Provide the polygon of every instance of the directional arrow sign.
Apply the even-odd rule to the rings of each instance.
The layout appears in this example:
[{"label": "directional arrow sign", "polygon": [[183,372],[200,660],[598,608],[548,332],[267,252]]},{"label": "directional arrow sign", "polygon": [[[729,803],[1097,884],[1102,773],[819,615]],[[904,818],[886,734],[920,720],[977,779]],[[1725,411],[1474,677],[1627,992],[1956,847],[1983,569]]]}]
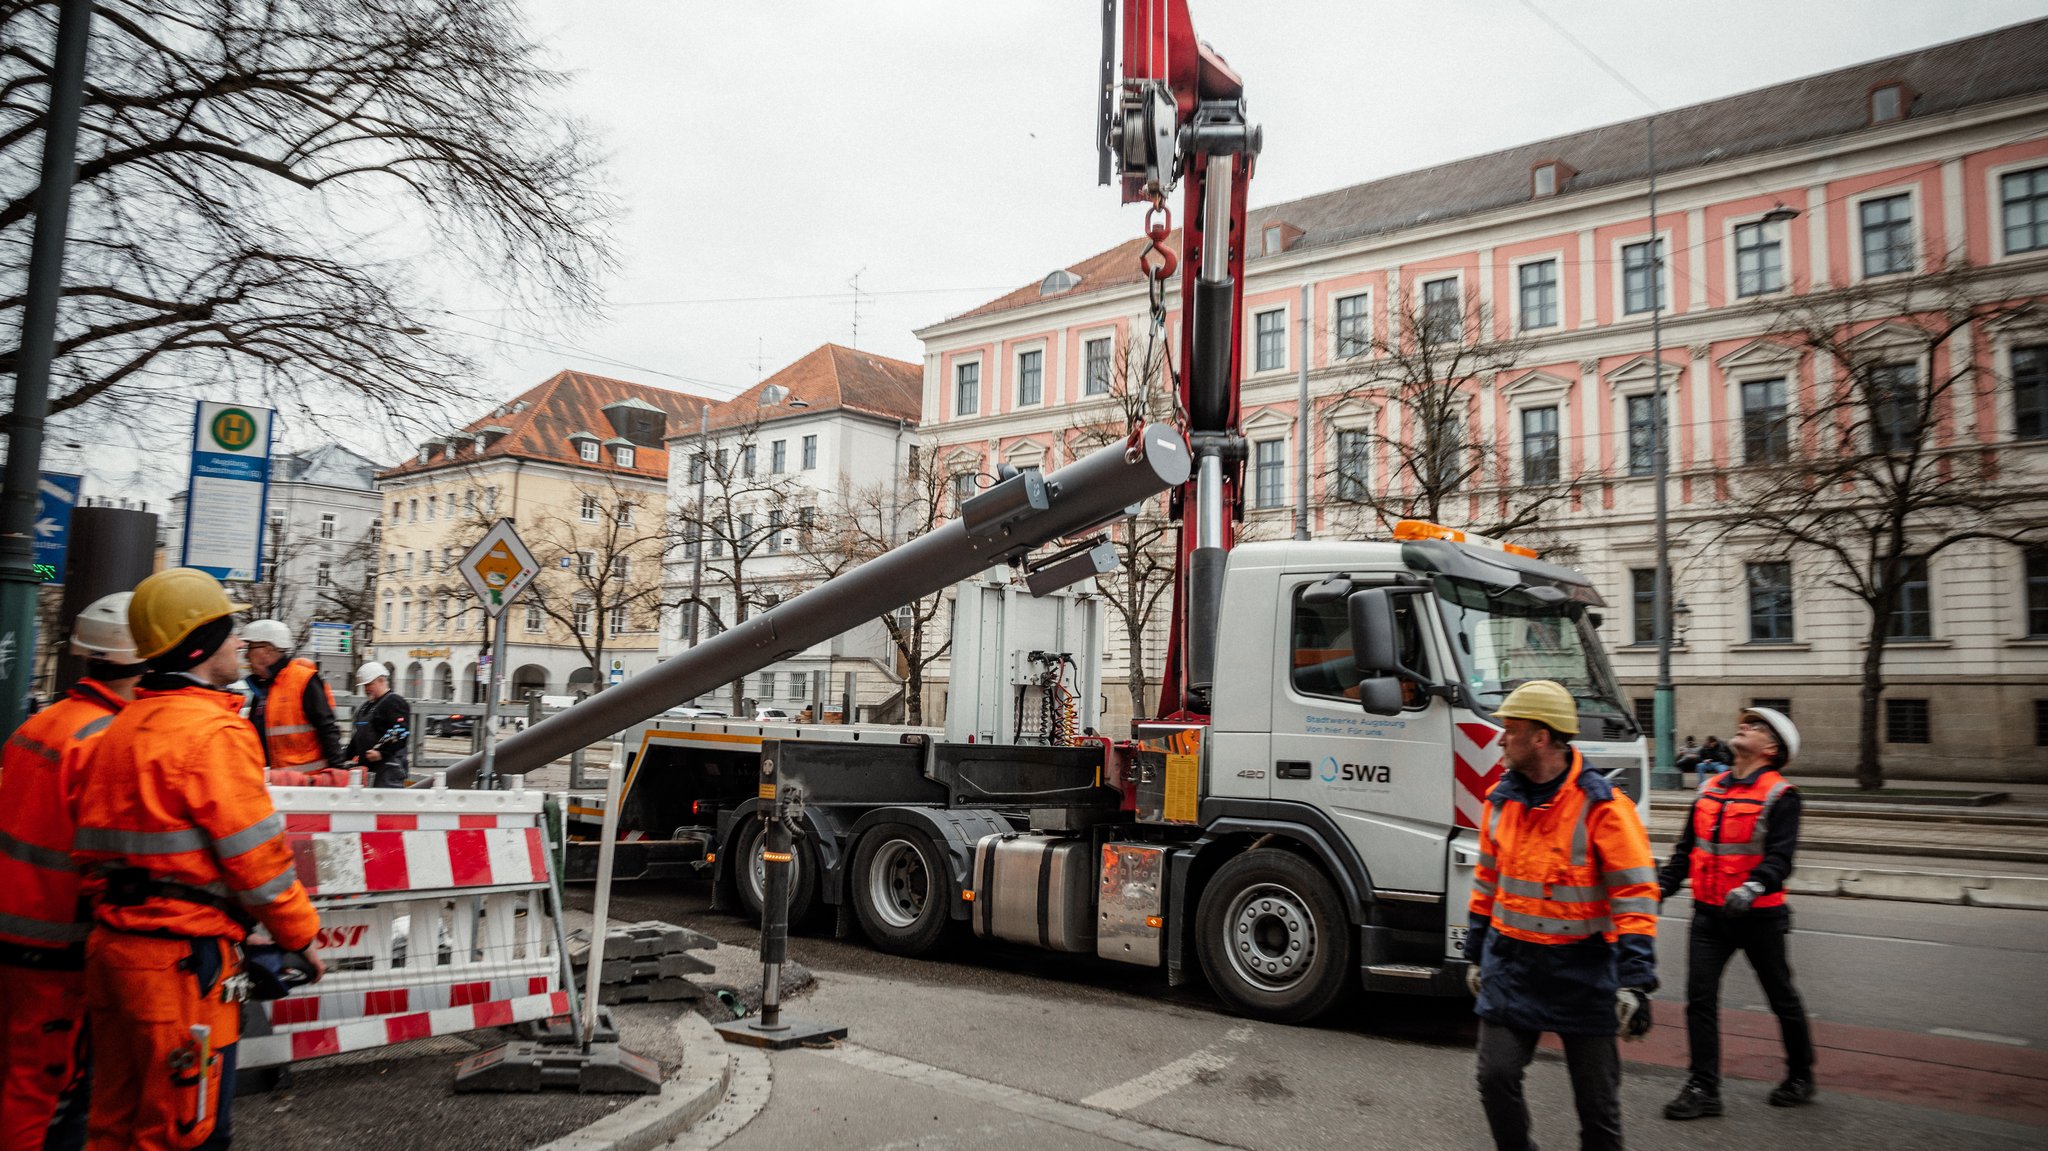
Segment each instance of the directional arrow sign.
[{"label": "directional arrow sign", "polygon": [[539,570],[539,565],[517,535],[509,518],[501,518],[464,556],[458,564],[460,572],[479,598],[487,614],[495,618],[529,585]]},{"label": "directional arrow sign", "polygon": [[34,525],[34,565],[45,583],[61,584],[65,577],[65,559],[71,515],[79,501],[83,479],[76,475],[45,473],[39,477]]}]

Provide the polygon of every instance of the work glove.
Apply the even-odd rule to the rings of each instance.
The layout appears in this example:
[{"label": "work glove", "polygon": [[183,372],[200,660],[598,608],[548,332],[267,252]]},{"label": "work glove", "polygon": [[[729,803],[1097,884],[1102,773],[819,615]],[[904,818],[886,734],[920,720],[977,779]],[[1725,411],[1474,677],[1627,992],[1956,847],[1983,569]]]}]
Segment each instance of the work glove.
[{"label": "work glove", "polygon": [[1648,993],[1641,988],[1625,987],[1617,991],[1616,1014],[1622,1037],[1628,1041],[1639,1041],[1651,1031],[1652,1023],[1651,1002]]},{"label": "work glove", "polygon": [[1465,981],[1469,992],[1476,999],[1481,994],[1482,980],[1479,965],[1475,964],[1468,964],[1465,975]]},{"label": "work glove", "polygon": [[1751,908],[1755,900],[1764,893],[1763,886],[1752,879],[1731,891],[1724,897],[1723,908],[1728,914],[1738,915],[1747,913]]}]

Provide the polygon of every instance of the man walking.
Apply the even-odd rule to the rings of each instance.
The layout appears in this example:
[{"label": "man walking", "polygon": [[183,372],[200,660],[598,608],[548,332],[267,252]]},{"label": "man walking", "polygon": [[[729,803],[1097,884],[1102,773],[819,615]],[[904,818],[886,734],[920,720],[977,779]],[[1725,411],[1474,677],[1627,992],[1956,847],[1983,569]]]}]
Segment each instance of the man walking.
[{"label": "man walking", "polygon": [[[259,921],[280,948],[304,953],[311,947],[319,924],[264,783],[262,743],[239,713],[241,698],[223,688],[237,677],[242,643],[232,634],[235,605],[212,577],[196,569],[174,568],[152,575],[136,587],[127,615],[137,651],[150,664],[137,695],[92,746],[75,789],[76,830],[71,853],[93,905],[93,926],[86,943],[86,1004],[95,1050],[88,1147],[150,1151],[228,1146],[241,1013],[228,981],[240,976],[240,943]],[[308,965],[318,978],[320,961],[308,953]]]},{"label": "man walking", "polygon": [[1695,912],[1688,947],[1687,1004],[1690,1079],[1664,1111],[1667,1119],[1686,1120],[1723,1114],[1720,1092],[1719,987],[1724,968],[1736,952],[1745,953],[1777,1018],[1786,1055],[1787,1077],[1767,1097],[1771,1106],[1798,1106],[1812,1101],[1814,1052],[1807,1018],[1786,955],[1791,916],[1782,887],[1793,868],[1801,814],[1800,793],[1779,773],[1797,754],[1800,736],[1790,719],[1772,708],[1750,708],[1743,712],[1728,746],[1735,760],[1731,769],[1708,780],[1695,798],[1681,837],[1659,875],[1660,894],[1667,899],[1690,878]]},{"label": "man walking", "polygon": [[1478,860],[1469,907],[1467,976],[1479,1018],[1477,1084],[1496,1146],[1503,1151],[1534,1149],[1522,1081],[1542,1032],[1556,1032],[1563,1044],[1581,1131],[1581,1147],[1594,1151],[1622,1148],[1618,1032],[1639,1040],[1651,1027],[1649,996],[1658,986],[1655,962],[1656,876],[1645,829],[1632,802],[1586,766],[1569,739],[1579,731],[1577,708],[1570,692],[1554,681],[1536,680],[1517,687],[1494,713],[1504,727],[1503,754],[1508,769],[1482,809]]},{"label": "man walking", "polygon": [[291,629],[279,620],[268,619],[251,622],[243,631],[251,685],[249,720],[262,737],[272,782],[294,785],[346,785],[347,771],[332,695],[312,660],[294,657]]},{"label": "man walking", "polygon": [[84,1143],[84,955],[89,923],[79,912],[79,877],[69,858],[74,829],[64,778],[134,695],[145,666],[137,661],[126,621],[130,592],[102,596],[82,611],[72,626],[71,651],[87,658],[86,674],[66,695],[23,723],[0,749],[0,1151],[71,1151]]},{"label": "man walking", "polygon": [[372,661],[361,665],[356,676],[357,686],[369,699],[356,710],[347,757],[365,765],[372,786],[389,788],[404,787],[408,774],[407,731],[410,719],[410,707],[405,699],[390,689],[388,668],[380,662]]}]

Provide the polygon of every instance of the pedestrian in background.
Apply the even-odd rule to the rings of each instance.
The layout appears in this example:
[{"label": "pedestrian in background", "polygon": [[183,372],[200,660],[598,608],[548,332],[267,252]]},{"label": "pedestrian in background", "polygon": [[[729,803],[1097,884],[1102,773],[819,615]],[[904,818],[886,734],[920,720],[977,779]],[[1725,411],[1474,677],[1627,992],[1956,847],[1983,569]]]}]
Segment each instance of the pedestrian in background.
[{"label": "pedestrian in background", "polygon": [[69,858],[74,829],[64,771],[77,770],[92,744],[133,697],[146,665],[137,662],[127,623],[128,591],[96,599],[73,622],[70,650],[87,658],[85,676],[64,696],[23,723],[0,749],[0,1151],[71,1151],[84,1145],[87,1092],[84,961],[89,922],[79,908],[79,877]]},{"label": "pedestrian in background", "polygon": [[1622,1148],[1618,1032],[1637,1040],[1651,1029],[1650,993],[1655,990],[1656,875],[1646,832],[1633,802],[1585,764],[1570,739],[1580,731],[1576,705],[1568,690],[1553,681],[1537,680],[1518,686],[1494,712],[1505,728],[1501,746],[1508,771],[1489,795],[1481,816],[1479,855],[1469,907],[1467,979],[1479,1018],[1477,1084],[1496,1146],[1503,1151],[1534,1149],[1522,1082],[1542,1032],[1556,1033],[1562,1041],[1579,1120],[1582,1149]]},{"label": "pedestrian in background", "polygon": [[347,785],[347,765],[331,692],[311,659],[293,657],[292,633],[287,625],[273,618],[251,622],[242,632],[250,672],[249,720],[262,736],[271,781],[287,785]]},{"label": "pedestrian in background", "polygon": [[1688,949],[1687,1008],[1690,1079],[1664,1111],[1668,1119],[1687,1120],[1724,1114],[1720,1090],[1719,987],[1727,963],[1738,952],[1746,955],[1777,1018],[1786,1055],[1787,1077],[1767,1097],[1772,1106],[1799,1106],[1814,1099],[1811,1029],[1788,962],[1790,915],[1782,888],[1794,865],[1801,813],[1800,793],[1780,774],[1798,752],[1800,734],[1788,717],[1770,708],[1753,708],[1743,711],[1730,744],[1734,767],[1707,780],[1694,800],[1681,836],[1659,874],[1660,898],[1668,898],[1690,879],[1695,909]]},{"label": "pedestrian in background", "polygon": [[[262,741],[239,713],[240,697],[226,688],[238,675],[242,643],[233,633],[234,604],[214,578],[196,569],[174,568],[152,575],[136,587],[127,615],[137,651],[150,664],[135,701],[121,710],[85,756],[75,793],[76,830],[71,854],[92,905],[93,926],[86,945],[86,1006],[95,1049],[88,1146],[95,1150],[212,1148],[228,1146],[240,1025],[241,943],[258,922],[285,951],[310,952],[319,925],[264,781]],[[320,961],[308,953],[305,963],[317,979]]]},{"label": "pedestrian in background", "polygon": [[388,667],[372,660],[362,665],[356,675],[356,687],[369,698],[356,709],[346,758],[363,764],[373,787],[391,788],[404,787],[408,775],[408,740],[411,716],[409,703],[390,688]]},{"label": "pedestrian in background", "polygon": [[1727,766],[1733,763],[1733,754],[1727,745],[1713,735],[1709,735],[1701,748],[1699,769],[1704,773],[1713,773],[1716,769],[1716,765]]}]

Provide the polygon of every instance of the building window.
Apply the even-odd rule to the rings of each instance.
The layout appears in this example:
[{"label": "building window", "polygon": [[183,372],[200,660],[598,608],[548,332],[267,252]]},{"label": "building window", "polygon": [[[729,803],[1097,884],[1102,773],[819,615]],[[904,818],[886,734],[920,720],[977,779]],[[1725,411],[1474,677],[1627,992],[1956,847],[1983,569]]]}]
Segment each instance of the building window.
[{"label": "building window", "polygon": [[596,569],[596,554],[594,550],[578,550],[576,557],[576,573],[579,579],[588,580],[592,578]]},{"label": "building window", "polygon": [[477,507],[477,498],[478,492],[474,489],[469,489],[465,494],[465,502],[464,507],[465,513],[474,514]]},{"label": "building window", "polygon": [[578,451],[579,457],[583,462],[597,463],[600,458],[600,446],[595,440],[578,440]]},{"label": "building window", "polygon": [[814,434],[803,436],[801,444],[801,468],[805,470],[815,469],[818,465],[818,437]]},{"label": "building window", "polygon": [[1370,457],[1370,440],[1366,431],[1346,430],[1338,432],[1337,445],[1337,499],[1351,501],[1362,501],[1367,498]]},{"label": "building window", "polygon": [[1554,195],[1558,190],[1558,166],[1554,163],[1544,163],[1532,168],[1532,196],[1541,197]]},{"label": "building window", "polygon": [[756,474],[758,460],[757,445],[750,443],[745,445],[740,449],[739,458],[742,475],[746,477],[752,477]]},{"label": "building window", "polygon": [[416,497],[408,501],[408,522],[418,522],[419,518],[419,501]]},{"label": "building window", "polygon": [[389,601],[385,601],[382,606],[382,627],[388,631],[392,629],[393,604]]},{"label": "building window", "polygon": [[980,393],[980,362],[956,364],[956,391],[955,416],[970,416],[978,414]]},{"label": "building window", "polygon": [[2011,254],[2048,249],[2048,166],[2002,175],[2000,182],[2005,252]]},{"label": "building window", "polygon": [[1863,201],[1859,206],[1862,237],[1863,273],[1866,277],[1913,271],[1914,266],[1912,205],[1910,194],[1900,194]]},{"label": "building window", "polygon": [[1661,239],[1624,245],[1622,249],[1624,300],[1624,314],[1643,313],[1668,306],[1665,297],[1662,269],[1662,243]]},{"label": "building window", "polygon": [[316,572],[316,586],[320,588],[329,588],[333,587],[331,563],[322,562],[317,565]]},{"label": "building window", "polygon": [[542,609],[537,602],[529,601],[525,608],[525,630],[529,632],[538,632],[544,629],[544,621]]},{"label": "building window", "polygon": [[1521,414],[1523,482],[1527,484],[1549,484],[1558,482],[1560,471],[1560,459],[1558,429],[1558,409],[1554,406],[1524,409]]},{"label": "building window", "polygon": [[608,616],[608,629],[611,635],[618,636],[626,633],[629,616],[629,611],[623,606],[614,606]]},{"label": "building window", "polygon": [[1782,697],[1760,697],[1752,699],[1751,707],[1764,708],[1776,711],[1790,719],[1793,714],[1793,709],[1791,699]]},{"label": "building window", "polygon": [[1655,612],[1655,569],[1630,569],[1633,626],[1631,642],[1635,644],[1652,644],[1656,642]]},{"label": "building window", "polygon": [[770,470],[771,474],[784,474],[787,469],[787,443],[784,439],[771,442],[771,459]]},{"label": "building window", "polygon": [[1426,456],[1424,465],[1428,473],[1423,477],[1425,484],[1441,492],[1455,491],[1461,486],[1464,475],[1462,444],[1462,420],[1457,415],[1446,415],[1439,423],[1434,443]]},{"label": "building window", "polygon": [[1285,484],[1284,439],[1259,440],[1255,445],[1255,505],[1260,508],[1273,508],[1282,506],[1285,501]]},{"label": "building window", "polygon": [[2011,355],[2011,367],[2014,404],[2014,434],[2016,438],[2028,440],[2048,439],[2048,345],[2014,348]]},{"label": "building window", "polygon": [[1785,561],[1747,564],[1747,574],[1751,643],[1784,643],[1793,641],[1793,594],[1790,563]]},{"label": "building window", "polygon": [[1780,378],[1742,383],[1744,461],[1751,464],[1783,463],[1789,456],[1789,429],[1785,379]]},{"label": "building window", "polygon": [[1335,302],[1335,314],[1336,356],[1341,359],[1355,358],[1364,355],[1369,350],[1370,334],[1368,296],[1362,293],[1338,298]]},{"label": "building window", "polygon": [[963,471],[954,474],[951,479],[952,494],[957,514],[967,501],[974,497],[978,491],[978,479],[976,473],[969,471]]},{"label": "building window", "polygon": [[438,496],[432,495],[427,497],[426,506],[426,513],[425,517],[427,521],[431,521],[435,519],[437,515],[438,503]]},{"label": "building window", "polygon": [[442,552],[441,563],[441,567],[443,571],[448,571],[452,570],[455,559],[452,548],[444,548]]},{"label": "building window", "polygon": [[414,574],[415,553],[409,551],[406,555],[404,569],[404,575],[409,578]]},{"label": "building window", "polygon": [[619,467],[628,468],[635,466],[635,450],[632,446],[618,445],[614,447],[614,464]]},{"label": "building window", "polygon": [[580,500],[579,518],[584,522],[596,522],[599,517],[599,498],[594,494],[584,494]]},{"label": "building window", "polygon": [[385,569],[385,573],[389,575],[396,575],[399,569],[398,564],[398,558],[396,553],[387,553]]},{"label": "building window", "polygon": [[611,578],[622,584],[627,583],[630,579],[632,560],[631,555],[621,554],[616,556],[611,567]]},{"label": "building window", "polygon": [[693,523],[684,526],[684,557],[693,559],[698,556],[701,546],[701,528]]},{"label": "building window", "polygon": [[441,631],[447,631],[452,617],[452,601],[445,597],[440,600],[440,609],[437,619],[437,629]]},{"label": "building window", "polygon": [[1918,396],[1917,365],[1910,363],[1875,365],[1868,369],[1869,398],[1871,409],[1872,447],[1891,453],[1909,452],[1919,445],[1923,431]]},{"label": "building window", "polygon": [[2034,745],[2048,747],[2048,699],[2036,699],[2034,703]]},{"label": "building window", "polygon": [[1089,395],[1107,394],[1111,390],[1112,374],[1112,340],[1107,337],[1085,340],[1084,349],[1085,392]]},{"label": "building window", "polygon": [[1434,344],[1454,341],[1462,337],[1462,314],[1459,299],[1458,281],[1454,276],[1423,282],[1422,326],[1421,337],[1424,342]]},{"label": "building window", "polygon": [[2026,549],[2024,563],[2026,591],[2026,635],[2031,638],[2048,637],[2048,546],[2035,546]]},{"label": "building window", "polygon": [[703,483],[707,476],[707,461],[705,455],[701,452],[690,457],[689,480],[693,483]]},{"label": "building window", "polygon": [[616,524],[620,526],[632,526],[634,519],[634,502],[622,499],[616,506],[614,516]]},{"label": "building window", "polygon": [[1646,736],[1655,737],[1655,703],[1654,696],[1633,698],[1632,704],[1636,725]]},{"label": "building window", "polygon": [[1628,474],[1632,476],[1647,476],[1655,473],[1656,429],[1656,397],[1652,395],[1627,397],[1626,404],[1628,447],[1627,460]]},{"label": "building window", "polygon": [[1043,401],[1043,352],[1039,350],[1020,352],[1017,363],[1018,378],[1017,385],[1017,402],[1019,406],[1037,406]]},{"label": "building window", "polygon": [[1783,248],[1771,225],[1758,222],[1736,226],[1734,233],[1735,237],[1737,297],[1752,297],[1777,291],[1783,288]]},{"label": "building window", "polygon": [[400,521],[402,507],[401,502],[394,500],[392,504],[390,519],[394,524]]},{"label": "building window", "polygon": [[410,600],[400,602],[400,631],[407,631],[411,630],[411,609],[412,605]]},{"label": "building window", "polygon": [[772,552],[778,552],[782,550],[782,540],[784,521],[784,513],[779,509],[771,509],[769,513],[768,526],[768,550]]},{"label": "building window", "polygon": [[582,636],[588,633],[590,629],[592,610],[592,606],[586,602],[578,602],[573,605],[572,618],[572,633],[577,636]]},{"label": "building window", "polygon": [[754,538],[754,516],[750,513],[744,513],[738,516],[738,532],[734,541],[735,555],[751,555],[758,542]]},{"label": "building window", "polygon": [[1255,317],[1256,339],[1256,352],[1255,369],[1260,372],[1284,369],[1286,345],[1285,326],[1286,313],[1281,308],[1257,313]]},{"label": "building window", "polygon": [[332,513],[322,513],[318,531],[318,538],[324,540],[334,540],[336,533],[336,515]]},{"label": "building window", "polygon": [[1905,103],[1903,85],[1894,83],[1882,85],[1871,90],[1869,100],[1869,117],[1872,124],[1891,122],[1903,118]]},{"label": "building window", "polygon": [[1887,638],[1912,641],[1932,639],[1930,582],[1928,565],[1925,556],[1901,557],[1898,562],[1903,567],[1892,610],[1887,623]]},{"label": "building window", "polygon": [[1885,699],[1886,742],[1897,744],[1926,744],[1930,742],[1930,733],[1928,699]]},{"label": "building window", "polygon": [[1555,326],[1559,323],[1558,300],[1558,260],[1551,259],[1522,264],[1518,270],[1519,292],[1519,326],[1523,331]]}]

